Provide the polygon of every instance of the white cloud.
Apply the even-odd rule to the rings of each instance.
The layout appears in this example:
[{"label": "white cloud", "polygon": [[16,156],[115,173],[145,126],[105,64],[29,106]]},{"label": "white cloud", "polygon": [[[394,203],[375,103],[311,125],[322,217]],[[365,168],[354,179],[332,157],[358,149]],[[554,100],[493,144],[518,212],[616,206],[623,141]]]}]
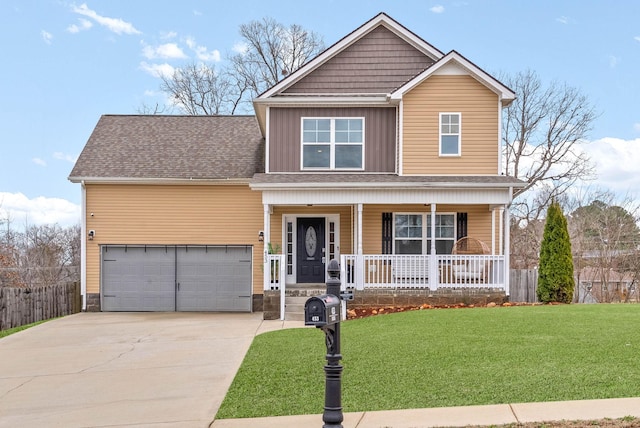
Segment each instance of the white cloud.
[{"label": "white cloud", "polygon": [[618,57],[611,55],[609,57],[609,66],[610,68],[614,68],[618,65],[619,61],[620,61]]},{"label": "white cloud", "polygon": [[193,10],[193,15],[196,16],[202,16],[203,14],[203,13],[197,10]]},{"label": "white cloud", "polygon": [[245,54],[248,50],[248,46],[246,43],[242,42],[238,42],[233,45],[232,50],[237,53],[241,54]]},{"label": "white cloud", "polygon": [[46,163],[43,159],[39,158],[32,158],[32,162],[36,164],[37,165],[41,166],[46,167],[47,164]]},{"label": "white cloud", "polygon": [[635,40],[639,42],[640,42],[640,36],[635,36],[634,39]]},{"label": "white cloud", "polygon": [[185,39],[185,42],[190,49],[196,54],[197,58],[201,61],[208,61],[219,62],[221,59],[220,53],[218,50],[214,50],[210,51],[205,47],[197,44],[194,38],[190,37]]},{"label": "white cloud", "polygon": [[160,38],[164,40],[172,39],[176,37],[177,37],[177,32],[173,31],[170,31],[166,32],[161,32],[160,34]]},{"label": "white cloud", "polygon": [[42,30],[41,33],[42,38],[45,43],[50,45],[52,43],[53,35],[50,33],[44,30]]},{"label": "white cloud", "polygon": [[158,58],[165,59],[183,59],[188,57],[179,46],[175,43],[167,43],[155,47],[147,45],[143,46],[143,55],[148,59],[154,59]]},{"label": "white cloud", "polygon": [[67,31],[73,34],[79,33],[80,31],[84,31],[89,29],[92,28],[93,24],[89,21],[85,19],[81,18],[79,18],[80,25],[74,24],[73,24],[68,27],[67,26]]},{"label": "white cloud", "polygon": [[79,6],[73,6],[73,12],[88,17],[92,19],[109,30],[117,34],[141,34],[141,32],[135,28],[132,24],[119,18],[111,18],[102,16],[87,7],[86,3]]},{"label": "white cloud", "polygon": [[638,177],[640,177],[640,137],[633,140],[626,140],[610,137],[606,137],[601,139],[586,143],[580,146],[583,151],[587,153],[595,165],[596,173],[598,177],[598,184],[603,187],[611,190],[618,194],[624,194],[638,192]]},{"label": "white cloud", "polygon": [[58,224],[63,227],[74,225],[80,223],[81,211],[81,207],[67,200],[58,198],[49,198],[41,196],[31,199],[27,198],[23,193],[14,193],[0,192],[0,219],[11,221],[11,226],[17,229],[22,228],[26,225]]},{"label": "white cloud", "polygon": [[433,13],[439,14],[444,12],[445,10],[444,6],[440,5],[438,5],[431,7],[429,10]]},{"label": "white cloud", "polygon": [[569,22],[569,18],[565,16],[560,16],[562,17],[556,18],[556,21],[562,24],[568,24]]},{"label": "white cloud", "polygon": [[633,126],[634,131],[639,132],[640,132],[640,121],[639,123],[635,123]]},{"label": "white cloud", "polygon": [[75,156],[67,154],[60,152],[55,152],[54,151],[53,156],[54,159],[66,161],[70,163],[75,164],[76,160],[77,160],[77,156]]},{"label": "white cloud", "polygon": [[166,63],[162,64],[150,64],[146,62],[141,62],[140,67],[143,70],[154,77],[163,77],[161,76],[170,77],[173,75],[175,70],[174,67]]}]

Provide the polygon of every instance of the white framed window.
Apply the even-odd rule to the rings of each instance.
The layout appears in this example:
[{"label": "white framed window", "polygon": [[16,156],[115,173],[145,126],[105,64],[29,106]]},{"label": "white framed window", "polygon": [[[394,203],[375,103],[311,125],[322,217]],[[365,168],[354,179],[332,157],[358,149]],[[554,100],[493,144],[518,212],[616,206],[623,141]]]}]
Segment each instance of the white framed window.
[{"label": "white framed window", "polygon": [[302,117],[302,134],[301,138],[302,144],[301,166],[303,170],[329,169],[360,170],[364,169],[364,117],[346,118],[308,118]]},{"label": "white framed window", "polygon": [[[423,213],[394,213],[393,244],[393,254],[431,254],[431,214]],[[435,215],[435,245],[437,254],[450,254],[453,248],[455,242],[456,232],[456,213],[442,213]]]},{"label": "white framed window", "polygon": [[439,154],[442,156],[461,156],[461,113],[440,113],[439,118],[440,127],[439,140]]}]

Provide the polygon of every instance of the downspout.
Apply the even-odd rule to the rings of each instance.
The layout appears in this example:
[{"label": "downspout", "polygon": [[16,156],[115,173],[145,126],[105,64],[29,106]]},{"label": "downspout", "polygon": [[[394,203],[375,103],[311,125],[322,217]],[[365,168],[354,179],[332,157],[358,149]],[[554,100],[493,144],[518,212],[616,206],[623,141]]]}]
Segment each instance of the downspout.
[{"label": "downspout", "polygon": [[86,312],[86,287],[87,275],[86,271],[87,255],[87,244],[86,239],[87,235],[86,214],[86,189],[84,179],[81,183],[81,216],[82,220],[81,225],[81,288],[82,306],[82,310]]}]

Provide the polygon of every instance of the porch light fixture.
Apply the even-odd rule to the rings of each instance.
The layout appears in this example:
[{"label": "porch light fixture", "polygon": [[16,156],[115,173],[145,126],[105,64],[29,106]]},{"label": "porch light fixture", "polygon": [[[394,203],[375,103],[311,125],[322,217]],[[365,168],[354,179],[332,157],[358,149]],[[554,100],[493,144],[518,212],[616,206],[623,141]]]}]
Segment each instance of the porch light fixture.
[{"label": "porch light fixture", "polygon": [[258,238],[259,242],[264,242],[264,231],[260,230],[258,234]]},{"label": "porch light fixture", "polygon": [[95,230],[89,230],[88,234],[88,238],[89,240],[93,240],[95,235]]}]

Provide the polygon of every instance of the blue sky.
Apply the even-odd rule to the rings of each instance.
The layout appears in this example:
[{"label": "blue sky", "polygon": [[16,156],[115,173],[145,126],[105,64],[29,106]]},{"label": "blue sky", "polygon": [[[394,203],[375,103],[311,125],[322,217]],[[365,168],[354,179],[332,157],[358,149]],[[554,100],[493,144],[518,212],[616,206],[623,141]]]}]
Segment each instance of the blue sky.
[{"label": "blue sky", "polygon": [[70,183],[66,178],[101,114],[135,114],[143,103],[150,105],[163,101],[156,72],[196,61],[214,62],[223,67],[225,57],[239,44],[238,25],[268,16],[286,25],[297,23],[322,35],[328,47],[382,10],[444,53],[454,49],[490,73],[514,73],[528,69],[535,70],[544,82],[556,80],[579,88],[601,112],[583,149],[593,157],[599,176],[597,186],[639,199],[640,195],[640,1],[630,0],[611,1],[579,0],[533,1],[492,0],[341,1],[210,1],[90,0],[76,3],[58,0],[1,0],[0,5],[0,36],[4,65],[0,83],[3,111],[0,117],[0,219],[8,216],[15,228],[28,224],[58,223],[64,226],[80,221],[80,185]]}]

